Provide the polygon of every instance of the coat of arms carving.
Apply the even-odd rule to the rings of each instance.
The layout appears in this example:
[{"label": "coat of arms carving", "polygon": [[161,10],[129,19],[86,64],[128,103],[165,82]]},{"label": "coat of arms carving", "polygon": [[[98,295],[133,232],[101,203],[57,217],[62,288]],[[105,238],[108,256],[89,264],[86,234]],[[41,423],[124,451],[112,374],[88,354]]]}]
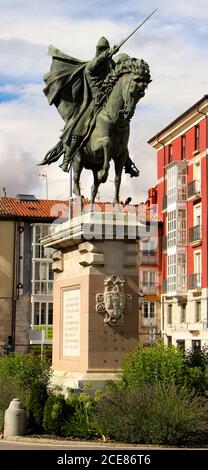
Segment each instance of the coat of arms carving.
[{"label": "coat of arms carving", "polygon": [[124,321],[124,310],[129,310],[131,303],[131,295],[124,293],[124,288],[125,280],[121,279],[118,275],[112,275],[104,281],[104,294],[97,294],[96,299],[96,311],[105,314],[104,323],[113,326],[123,325]]}]

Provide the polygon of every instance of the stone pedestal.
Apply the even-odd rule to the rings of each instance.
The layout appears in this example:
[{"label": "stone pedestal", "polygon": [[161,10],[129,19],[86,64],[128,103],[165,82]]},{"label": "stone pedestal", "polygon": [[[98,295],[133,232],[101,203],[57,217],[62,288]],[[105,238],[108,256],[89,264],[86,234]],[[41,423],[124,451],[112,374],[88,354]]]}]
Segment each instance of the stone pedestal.
[{"label": "stone pedestal", "polygon": [[[122,222],[123,228],[118,229],[118,223],[112,218],[111,225],[102,224],[101,218],[105,215],[100,213],[97,222],[94,214],[73,219],[71,224],[67,222],[57,226],[52,234],[44,238],[44,245],[52,247],[56,250],[53,255],[53,268],[55,272],[54,291],[53,352],[52,367],[54,371],[53,382],[63,387],[82,388],[84,384],[90,382],[93,388],[99,387],[103,381],[114,379],[121,368],[122,356],[137,344],[139,333],[139,314],[138,303],[139,281],[137,265],[138,261],[138,246],[135,236],[129,240],[129,223]],[[111,321],[105,307],[107,286],[106,281],[113,276],[115,286],[122,290],[120,306],[122,311],[121,317]],[[94,238],[89,241],[91,231],[92,223],[94,228]],[[111,299],[111,290],[106,306],[110,308]],[[121,289],[119,282],[124,281]],[[109,239],[106,238],[106,229]],[[111,238],[109,235],[111,228]],[[119,240],[118,233],[121,235]]]}]

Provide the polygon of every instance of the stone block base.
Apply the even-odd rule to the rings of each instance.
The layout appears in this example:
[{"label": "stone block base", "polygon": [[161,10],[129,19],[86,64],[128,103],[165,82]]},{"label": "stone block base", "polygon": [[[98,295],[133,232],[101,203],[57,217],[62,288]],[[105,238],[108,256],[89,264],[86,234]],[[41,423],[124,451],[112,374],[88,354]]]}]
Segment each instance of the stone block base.
[{"label": "stone block base", "polygon": [[51,387],[57,386],[62,388],[64,394],[67,395],[68,389],[72,389],[77,391],[81,391],[85,390],[90,392],[95,391],[102,388],[110,381],[118,381],[119,377],[118,373],[112,372],[70,372],[66,371],[54,370],[53,373],[51,383]]}]

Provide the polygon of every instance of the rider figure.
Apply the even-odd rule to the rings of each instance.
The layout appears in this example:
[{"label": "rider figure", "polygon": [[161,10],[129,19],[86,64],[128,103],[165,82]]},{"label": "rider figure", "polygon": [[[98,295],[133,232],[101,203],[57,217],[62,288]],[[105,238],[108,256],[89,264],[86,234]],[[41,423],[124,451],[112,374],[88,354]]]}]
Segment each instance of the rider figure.
[{"label": "rider figure", "polygon": [[[115,46],[111,49],[108,41],[105,37],[101,37],[97,44],[96,49],[96,54],[94,58],[86,64],[85,70],[85,74],[91,91],[94,108],[95,115],[99,109],[100,93],[100,89],[103,82],[108,74],[115,65],[114,61],[112,59],[113,55],[117,53],[120,47]],[[81,142],[81,137],[77,135],[72,135],[71,139],[70,146],[67,146],[63,162],[60,166],[63,171],[68,171],[69,164],[73,155],[78,149]],[[131,177],[135,176],[139,176],[139,172],[136,168],[134,164],[128,155],[125,165],[125,173],[129,173]]]}]

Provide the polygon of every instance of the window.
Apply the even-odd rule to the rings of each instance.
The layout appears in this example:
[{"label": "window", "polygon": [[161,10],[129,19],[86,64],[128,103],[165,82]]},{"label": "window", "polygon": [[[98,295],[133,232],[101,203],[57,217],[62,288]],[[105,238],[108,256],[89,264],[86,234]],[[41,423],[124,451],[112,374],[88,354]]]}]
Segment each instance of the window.
[{"label": "window", "polygon": [[173,160],[173,148],[171,143],[168,148],[168,163],[171,163]]},{"label": "window", "polygon": [[33,286],[32,290],[33,294],[50,294],[52,293],[53,285],[53,278],[52,263],[48,261],[33,261]]},{"label": "window", "polygon": [[201,301],[196,301],[195,306],[195,320],[196,322],[200,322],[201,320]]},{"label": "window", "polygon": [[196,125],[195,128],[195,146],[194,150],[197,151],[199,151],[200,147],[200,129],[199,125]]},{"label": "window", "polygon": [[169,324],[172,324],[172,304],[168,304],[167,320],[168,325]]},{"label": "window", "polygon": [[180,308],[180,314],[181,316],[180,321],[181,323],[186,322],[186,304],[182,304]]},{"label": "window", "polygon": [[176,245],[176,210],[175,210],[168,212],[168,248],[169,248]]},{"label": "window", "polygon": [[176,291],[176,254],[171,254],[173,255],[168,255],[168,284],[167,288],[168,292],[172,291]]},{"label": "window", "polygon": [[155,302],[152,302],[144,301],[144,318],[154,318],[155,316]]},{"label": "window", "polygon": [[187,176],[186,178],[187,173],[186,168],[178,168],[177,188],[177,190],[178,194],[177,199],[179,202],[186,201],[187,193],[187,186],[186,182]]},{"label": "window", "polygon": [[172,346],[172,336],[167,336],[167,344],[169,347]]},{"label": "window", "polygon": [[53,323],[53,303],[49,302],[35,302],[33,303],[32,314],[32,324],[35,325],[52,325]]},{"label": "window", "polygon": [[181,139],[181,159],[184,160],[186,159],[186,137],[184,134]]},{"label": "window", "polygon": [[169,205],[176,202],[177,186],[177,166],[175,165],[173,166],[167,170],[167,201],[168,205]]},{"label": "window", "polygon": [[180,350],[185,351],[185,340],[178,340],[176,341],[177,345],[177,348],[182,349]]},{"label": "window", "polygon": [[194,206],[194,224],[195,228],[196,226],[200,226],[201,224],[201,204],[199,204]]},{"label": "window", "polygon": [[177,258],[178,264],[177,283],[177,289],[182,291],[186,290],[186,253],[179,253]]},{"label": "window", "polygon": [[177,240],[179,245],[186,245],[186,209],[178,209],[178,213],[177,230]]},{"label": "window", "polygon": [[42,225],[34,225],[33,228],[33,244],[32,242],[33,248],[33,259],[41,259],[43,258],[50,259],[54,250],[51,248],[44,248],[41,244],[41,240],[44,236],[48,235],[49,231],[50,225],[46,224]]},{"label": "window", "polygon": [[200,351],[201,349],[201,341],[199,340],[192,340],[192,351]]},{"label": "window", "polygon": [[156,284],[156,272],[154,271],[143,271],[143,275],[142,282],[143,286],[155,286]]},{"label": "window", "polygon": [[201,283],[202,279],[201,272],[201,251],[199,251],[194,253],[194,288],[201,288]]}]

